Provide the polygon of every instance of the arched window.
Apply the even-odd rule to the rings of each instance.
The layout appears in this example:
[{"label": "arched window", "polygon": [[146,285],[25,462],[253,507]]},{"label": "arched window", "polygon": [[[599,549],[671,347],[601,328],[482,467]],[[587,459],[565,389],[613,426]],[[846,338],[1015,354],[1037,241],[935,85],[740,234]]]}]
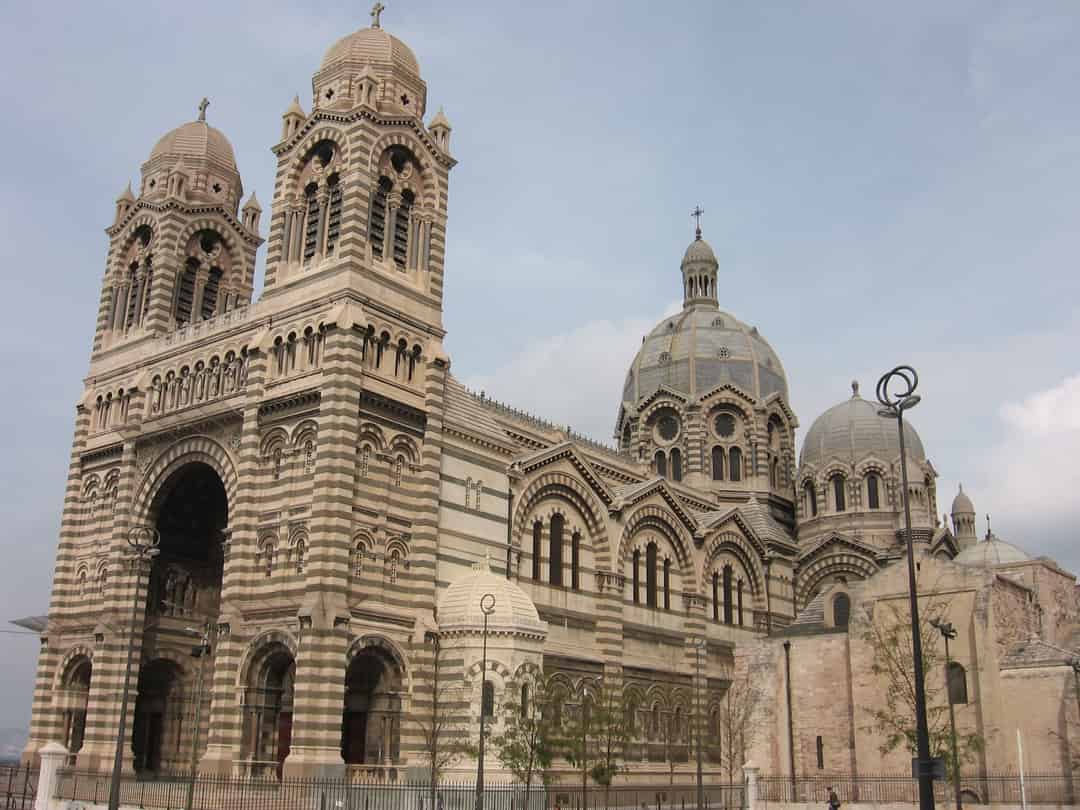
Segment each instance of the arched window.
[{"label": "arched window", "polygon": [[532,558],[532,579],[536,581],[541,581],[541,563],[542,541],[542,523],[538,520],[534,522],[533,531]]},{"label": "arched window", "polygon": [[563,581],[563,537],[564,519],[562,515],[556,513],[551,519],[549,530],[549,582],[553,585],[562,585]]},{"label": "arched window", "polygon": [[667,477],[667,466],[665,454],[661,451],[657,451],[654,457],[656,475],[665,478]]},{"label": "arched window", "polygon": [[572,535],[571,544],[571,586],[573,590],[580,590],[580,552],[581,536],[579,532],[575,531]]},{"label": "arched window", "polygon": [[846,508],[844,486],[845,482],[842,475],[836,474],[830,478],[832,484],[834,505],[834,511],[839,512],[843,512]]},{"label": "arched window", "polygon": [[779,460],[775,457],[770,460],[769,472],[770,476],[770,484],[771,488],[775,489],[779,487]]},{"label": "arched window", "polygon": [[303,258],[306,262],[313,257],[317,250],[320,219],[316,184],[312,183],[305,189],[305,207],[306,205],[303,251]]},{"label": "arched window", "polygon": [[804,505],[804,512],[811,517],[815,517],[817,514],[816,491],[812,481],[807,481],[804,485],[805,502]]},{"label": "arched window", "polygon": [[298,540],[295,547],[295,559],[296,573],[299,575],[303,575],[305,569],[306,559],[306,545],[304,540]]},{"label": "arched window", "polygon": [[715,570],[712,575],[712,592],[713,614],[713,620],[719,623],[720,617],[719,586],[719,574]]},{"label": "arched window", "polygon": [[873,473],[869,473],[866,478],[867,492],[867,501],[869,509],[880,509],[879,486],[879,478],[877,474]]},{"label": "arched window", "polygon": [[847,628],[850,618],[850,597],[845,593],[838,593],[833,599],[833,612],[834,626],[840,628]]},{"label": "arched window", "polygon": [[740,579],[737,584],[737,609],[738,625],[743,627],[744,623],[743,599],[744,587],[744,582]]},{"label": "arched window", "polygon": [[729,451],[729,479],[732,481],[741,481],[742,465],[742,455],[741,450],[737,447],[732,447]]},{"label": "arched window", "polygon": [[640,598],[639,592],[640,590],[640,550],[634,549],[632,557],[632,597],[634,603],[640,603]]},{"label": "arched window", "polygon": [[670,460],[671,478],[675,481],[682,481],[681,453],[678,448],[673,448],[670,452]]},{"label": "arched window", "polygon": [[671,566],[670,559],[665,559],[663,563],[663,583],[664,605],[664,610],[670,610],[670,570]]},{"label": "arched window", "polygon": [[718,481],[723,480],[724,476],[724,467],[725,453],[723,448],[719,446],[714,446],[711,451],[712,473],[712,479]]},{"label": "arched window", "polygon": [[186,263],[178,278],[175,299],[175,320],[179,327],[192,321],[198,263],[198,259],[190,258]]},{"label": "arched window", "polygon": [[520,699],[520,715],[522,719],[527,718],[529,710],[529,689],[528,684],[524,684],[521,686]]},{"label": "arched window", "polygon": [[947,679],[948,695],[949,699],[952,704],[967,704],[968,700],[965,668],[957,662],[953,661],[948,663],[947,672]]},{"label": "arched window", "polygon": [[404,458],[402,455],[398,455],[395,460],[394,471],[394,485],[400,487],[402,482],[404,465]]},{"label": "arched window", "polygon": [[646,547],[646,602],[647,606],[653,608],[657,607],[657,555],[658,550],[655,542],[649,542]]},{"label": "arched window", "polygon": [[401,269],[405,268],[408,249],[408,241],[411,213],[414,201],[414,194],[406,189],[402,194],[401,205],[395,214],[394,223],[393,258],[395,263]]},{"label": "arched window", "polygon": [[722,579],[724,610],[724,623],[729,625],[733,624],[733,594],[732,569],[730,565],[725,565],[722,570]]},{"label": "arched window", "polygon": [[490,680],[484,679],[482,687],[482,713],[484,717],[491,718],[494,713],[494,685]]},{"label": "arched window", "polygon": [[338,175],[335,173],[329,177],[327,182],[329,191],[327,215],[327,225],[326,252],[328,256],[333,253],[340,234],[342,210],[342,190]]},{"label": "arched window", "polygon": [[387,177],[381,176],[372,194],[368,234],[373,254],[377,257],[383,257],[384,250],[387,204],[388,195],[392,187],[391,181]]}]

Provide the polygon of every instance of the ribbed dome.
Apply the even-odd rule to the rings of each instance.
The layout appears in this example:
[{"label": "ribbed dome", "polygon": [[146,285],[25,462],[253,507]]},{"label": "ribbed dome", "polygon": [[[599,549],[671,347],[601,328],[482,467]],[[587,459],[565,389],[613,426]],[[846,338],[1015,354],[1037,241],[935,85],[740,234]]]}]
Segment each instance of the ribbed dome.
[{"label": "ribbed dome", "polygon": [[321,63],[320,71],[324,71],[340,63],[360,63],[369,62],[373,64],[384,63],[403,68],[419,77],[420,71],[417,59],[411,49],[400,40],[380,28],[363,28],[341,39],[328,49]]},{"label": "ribbed dome", "polygon": [[975,567],[987,567],[1002,564],[1025,562],[1031,560],[1031,556],[1015,545],[1002,540],[990,532],[985,539],[967,548],[954,558],[954,562],[964,565]]},{"label": "ribbed dome", "polygon": [[712,265],[717,266],[718,262],[714,252],[709,243],[699,237],[689,244],[682,261],[682,266],[695,262],[711,263]]},{"label": "ribbed dome", "polygon": [[972,502],[968,496],[964,493],[961,485],[958,493],[953,501],[951,509],[951,514],[957,515],[964,514],[974,514],[975,510]]},{"label": "ribbed dome", "polygon": [[154,147],[149,157],[150,161],[163,156],[173,159],[191,158],[197,161],[209,160],[233,171],[237,171],[233,148],[224,134],[204,121],[194,121],[182,125],[171,131],[161,138]]},{"label": "ribbed dome", "polygon": [[481,598],[490,592],[495,598],[494,610],[488,619],[488,631],[546,633],[546,624],[540,620],[537,610],[529,596],[514,582],[491,572],[486,557],[483,562],[477,564],[471,573],[450,585],[439,602],[437,617],[439,629],[443,631],[482,630],[484,623],[484,615],[480,606]]},{"label": "ribbed dome", "polygon": [[[731,383],[759,400],[778,392],[786,401],[788,392],[785,374],[778,355],[758,332],[729,314],[710,307],[693,306],[661,322],[649,333],[631,365],[624,386],[623,403],[632,406],[664,385],[690,396],[699,396],[724,383]],[[711,256],[711,249],[702,241],[693,243],[687,253],[698,250],[695,246],[700,243]]]},{"label": "ribbed dome", "polygon": [[[872,455],[886,461],[891,461],[899,456],[899,438],[895,420],[878,414],[878,405],[862,398],[856,392],[851,398],[830,408],[815,420],[806,435],[799,464],[822,464],[835,458],[851,463]],[[921,440],[909,421],[905,420],[904,425],[908,463],[925,461],[926,457]]]}]

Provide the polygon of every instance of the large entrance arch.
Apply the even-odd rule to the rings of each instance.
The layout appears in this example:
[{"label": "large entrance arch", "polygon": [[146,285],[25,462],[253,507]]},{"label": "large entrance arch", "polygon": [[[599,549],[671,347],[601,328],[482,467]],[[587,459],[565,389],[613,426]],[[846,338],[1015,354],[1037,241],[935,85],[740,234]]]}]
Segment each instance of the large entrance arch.
[{"label": "large entrance arch", "polygon": [[352,659],[346,672],[345,695],[342,722],[342,736],[341,753],[346,765],[395,765],[399,757],[402,673],[396,661],[384,650],[378,647],[365,647]]},{"label": "large entrance arch", "polygon": [[[147,591],[143,649],[153,651],[153,660],[144,659],[139,672],[131,740],[135,770],[146,774],[188,768],[192,746],[195,690],[194,675],[196,666],[204,666],[204,684],[213,683],[213,659],[198,661],[190,656],[200,628],[218,621],[224,562],[222,543],[229,513],[227,490],[217,470],[201,455],[186,461],[182,457],[166,470],[145,514],[160,535],[159,553],[152,563]],[[209,689],[203,689],[201,718],[209,717]],[[201,733],[198,738],[204,745],[208,735]]]},{"label": "large entrance arch", "polygon": [[65,667],[60,684],[60,688],[55,698],[55,702],[62,715],[64,745],[70,754],[75,755],[81,750],[84,740],[88,699],[92,675],[92,663],[89,655],[81,654],[74,657]]}]

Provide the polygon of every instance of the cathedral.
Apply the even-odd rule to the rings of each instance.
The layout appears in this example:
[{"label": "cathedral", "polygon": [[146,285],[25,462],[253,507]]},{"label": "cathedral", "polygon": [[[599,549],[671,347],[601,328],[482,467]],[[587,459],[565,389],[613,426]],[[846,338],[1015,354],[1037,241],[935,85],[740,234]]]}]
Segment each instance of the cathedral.
[{"label": "cathedral", "polygon": [[[901,471],[897,426],[854,386],[810,424],[797,451],[797,418],[780,355],[762,332],[719,306],[717,257],[699,228],[668,273],[683,289],[683,308],[645,334],[614,409],[614,445],[598,443],[464,387],[451,373],[442,314],[452,127],[441,110],[429,116],[428,89],[413,51],[382,27],[377,3],[370,25],[331,44],[314,75],[311,111],[294,99],[283,113],[269,222],[253,194],[246,198],[230,140],[207,120],[207,110],[161,137],[141,167],[141,181],[115,201],[85,390],[77,405],[51,600],[38,661],[27,762],[48,742],[61,742],[78,768],[107,770],[113,761],[129,641],[133,647],[124,767],[148,775],[184,771],[196,746],[199,772],[269,778],[345,774],[390,779],[423,771],[427,755],[422,726],[436,698],[435,667],[464,692],[470,728],[530,668],[550,676],[561,710],[572,711],[603,683],[619,685],[627,717],[626,774],[691,776],[697,717],[709,774],[719,774],[722,702],[735,679],[750,679],[763,694],[745,756],[770,773],[907,769],[906,753],[885,757],[857,710],[883,699],[867,664],[875,651],[857,631],[880,604],[906,592]],[[905,422],[908,488],[921,581],[943,597],[960,636],[952,648],[967,690],[957,721],[979,729],[986,741],[977,770],[1009,768],[1014,724],[1063,762],[1070,757],[1076,726],[1071,655],[1079,622],[1074,576],[989,534],[979,541],[973,502],[961,492],[943,516],[930,457],[915,429]],[[261,295],[254,299],[256,254],[266,236],[267,256]],[[194,632],[210,638],[211,655],[193,658]],[[153,554],[135,557],[133,544],[157,544]]]}]

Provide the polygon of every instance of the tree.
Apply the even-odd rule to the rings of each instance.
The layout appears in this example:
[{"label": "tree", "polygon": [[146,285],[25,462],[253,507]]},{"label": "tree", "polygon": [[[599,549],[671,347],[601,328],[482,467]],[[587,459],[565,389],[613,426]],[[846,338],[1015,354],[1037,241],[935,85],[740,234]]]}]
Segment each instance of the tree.
[{"label": "tree", "polygon": [[589,778],[605,789],[605,803],[611,785],[620,768],[619,760],[630,731],[625,721],[625,708],[621,689],[603,680],[595,690],[586,689],[579,709],[571,718],[566,728],[562,746],[565,757],[570,764],[581,772],[584,798]]},{"label": "tree", "polygon": [[500,704],[499,715],[500,733],[493,736],[491,741],[495,748],[499,762],[525,786],[525,808],[529,806],[529,794],[532,781],[537,778],[544,787],[551,783],[550,767],[554,754],[554,729],[552,714],[552,694],[549,688],[549,681],[539,671],[529,671],[507,685],[507,698]]},{"label": "tree", "polygon": [[726,772],[729,784],[734,784],[736,774],[746,762],[746,751],[753,743],[756,732],[756,724],[752,722],[761,698],[760,691],[751,684],[748,672],[730,683],[718,706],[718,723],[719,727],[716,731],[720,749],[720,761],[722,769]]},{"label": "tree", "polygon": [[433,633],[428,636],[434,643],[434,651],[432,662],[432,702],[430,715],[419,711],[410,719],[420,733],[430,768],[430,778],[429,789],[431,810],[435,809],[437,787],[446,771],[467,756],[477,756],[477,747],[471,743],[471,733],[467,718],[469,695],[467,689],[462,685],[441,676],[441,660],[439,638]]},{"label": "tree", "polygon": [[[877,732],[882,739],[879,749],[884,756],[902,747],[913,756],[917,755],[915,680],[910,611],[905,600],[901,603],[879,601],[872,608],[862,639],[872,646],[874,654],[871,670],[884,685],[883,701],[876,706],[864,709],[873,721],[867,730]],[[945,664],[940,633],[930,623],[935,620],[942,620],[946,607],[944,600],[923,600],[920,605],[920,627],[930,756],[944,758],[948,777],[952,775],[952,740],[944,670]],[[961,765],[975,760],[975,755],[983,749],[983,740],[980,734],[961,732],[958,728],[956,744],[958,761]]]}]

